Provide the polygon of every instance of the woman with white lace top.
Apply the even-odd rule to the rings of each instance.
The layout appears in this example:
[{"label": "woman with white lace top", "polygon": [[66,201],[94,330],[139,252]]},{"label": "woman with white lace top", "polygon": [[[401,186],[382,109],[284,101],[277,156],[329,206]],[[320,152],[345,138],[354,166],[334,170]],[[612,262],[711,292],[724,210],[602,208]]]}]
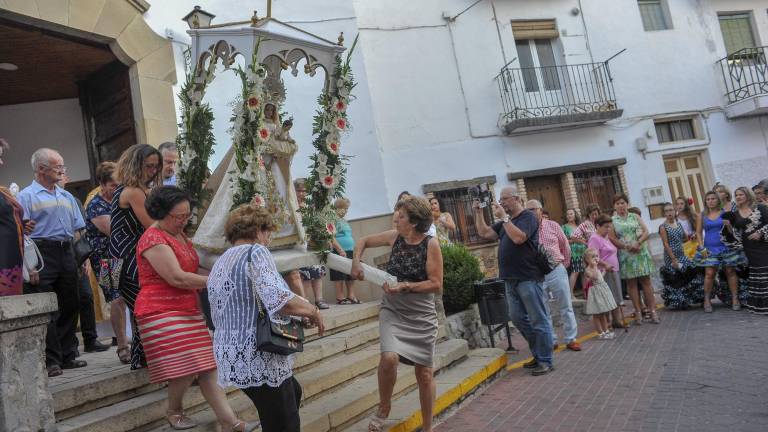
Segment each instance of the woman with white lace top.
[{"label": "woman with white lace top", "polygon": [[267,247],[277,227],[267,209],[253,205],[242,205],[231,213],[225,227],[225,237],[233,246],[223,254],[212,268],[208,282],[208,294],[214,328],[214,353],[219,372],[219,384],[223,387],[233,386],[239,388],[252,400],[259,414],[262,431],[300,432],[299,406],[302,390],[292,373],[293,357],[258,351],[254,325],[258,311],[254,290],[273,320],[288,316],[306,317],[319,329],[319,334],[323,335],[324,325],[318,308],[290,291],[284,280],[278,272],[274,260]]}]

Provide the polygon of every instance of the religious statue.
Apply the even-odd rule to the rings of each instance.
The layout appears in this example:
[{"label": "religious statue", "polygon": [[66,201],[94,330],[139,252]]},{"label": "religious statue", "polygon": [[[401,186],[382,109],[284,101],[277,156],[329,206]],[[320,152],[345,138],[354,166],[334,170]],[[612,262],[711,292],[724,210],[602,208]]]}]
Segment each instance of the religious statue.
[{"label": "religious statue", "polygon": [[[293,124],[291,119],[281,122],[278,111],[286,93],[280,79],[266,79],[268,101],[264,107],[263,126],[269,130],[270,135],[265,144],[262,154],[264,174],[262,183],[256,188],[263,193],[264,204],[269,210],[279,228],[275,233],[269,248],[284,248],[304,243],[304,233],[298,215],[298,204],[291,177],[290,166],[298,147],[295,141],[289,134]],[[218,185],[209,183],[209,187],[216,191],[214,196],[203,216],[193,241],[197,247],[212,253],[222,253],[228,246],[224,238],[224,226],[233,203],[232,184],[237,175],[234,146],[227,153],[216,171],[221,175],[221,166],[227,167]]]}]

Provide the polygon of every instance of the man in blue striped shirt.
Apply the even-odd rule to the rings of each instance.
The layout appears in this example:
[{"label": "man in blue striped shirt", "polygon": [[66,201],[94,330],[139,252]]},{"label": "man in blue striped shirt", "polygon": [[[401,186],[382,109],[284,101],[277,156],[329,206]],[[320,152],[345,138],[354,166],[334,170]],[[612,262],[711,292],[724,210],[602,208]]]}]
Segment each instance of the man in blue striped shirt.
[{"label": "man in blue striped shirt", "polygon": [[62,180],[66,170],[62,156],[52,149],[42,148],[33,153],[31,161],[35,180],[16,196],[24,211],[24,220],[34,221],[35,225],[30,235],[39,249],[43,259],[43,268],[38,272],[30,271],[30,281],[24,285],[24,293],[55,292],[59,307],[49,323],[46,338],[46,364],[49,377],[62,375],[62,370],[83,367],[87,365],[85,361],[76,359],[78,344],[75,334],[77,325],[79,304],[77,278],[77,266],[72,246],[73,242],[79,235],[78,231],[86,227],[76,200],[71,194],[56,184]]}]

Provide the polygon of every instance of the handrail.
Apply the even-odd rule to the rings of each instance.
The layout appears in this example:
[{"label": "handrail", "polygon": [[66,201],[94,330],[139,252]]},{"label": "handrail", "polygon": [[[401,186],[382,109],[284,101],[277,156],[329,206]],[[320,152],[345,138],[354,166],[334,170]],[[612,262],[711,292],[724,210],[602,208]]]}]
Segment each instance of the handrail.
[{"label": "handrail", "polygon": [[717,61],[720,67],[726,90],[725,96],[729,103],[735,103],[755,96],[768,94],[768,63],[766,57],[767,46],[759,47],[746,47],[738,50]]}]

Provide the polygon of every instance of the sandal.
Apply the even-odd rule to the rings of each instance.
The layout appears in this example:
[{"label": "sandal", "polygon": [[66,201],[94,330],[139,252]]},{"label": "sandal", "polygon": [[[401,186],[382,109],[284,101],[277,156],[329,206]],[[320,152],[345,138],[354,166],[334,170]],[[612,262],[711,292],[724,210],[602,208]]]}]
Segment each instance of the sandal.
[{"label": "sandal", "polygon": [[59,376],[63,374],[63,372],[60,366],[56,365],[46,366],[48,378],[49,377],[50,378]]},{"label": "sandal", "polygon": [[347,298],[343,298],[345,299],[336,299],[338,305],[347,305],[352,304],[351,300]]},{"label": "sandal", "polygon": [[131,356],[129,347],[125,346],[127,347],[122,347],[117,349],[116,353],[118,358],[121,363],[125,364],[129,364],[131,361]]},{"label": "sandal", "polygon": [[372,415],[369,422],[368,427],[368,432],[382,432],[384,429],[384,422],[386,421],[386,417],[380,417],[377,412],[376,414]]},{"label": "sandal", "polygon": [[361,301],[359,299],[355,298],[348,298],[349,302],[352,304],[361,304]]},{"label": "sandal", "polygon": [[231,432],[251,432],[256,430],[260,426],[260,422],[246,422],[239,419],[232,427]]},{"label": "sandal", "polygon": [[197,424],[184,414],[183,411],[176,411],[168,410],[166,413],[166,419],[173,430],[184,430],[193,428],[197,426]]},{"label": "sandal", "polygon": [[316,301],[315,304],[318,308],[318,309],[323,310],[329,309],[329,305],[321,299]]},{"label": "sandal", "polygon": [[632,313],[633,323],[635,325],[642,326],[643,320],[643,314],[636,311]]},{"label": "sandal", "polygon": [[650,317],[651,323],[656,324],[660,324],[660,319],[656,311],[654,311],[650,313]]}]

